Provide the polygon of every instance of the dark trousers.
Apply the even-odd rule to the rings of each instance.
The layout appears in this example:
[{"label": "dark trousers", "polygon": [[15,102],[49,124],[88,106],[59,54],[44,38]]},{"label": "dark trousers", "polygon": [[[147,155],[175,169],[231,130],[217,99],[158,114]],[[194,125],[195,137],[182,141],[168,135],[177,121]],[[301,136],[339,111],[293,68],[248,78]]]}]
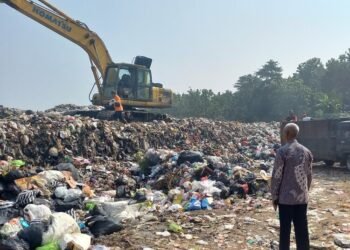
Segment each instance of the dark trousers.
[{"label": "dark trousers", "polygon": [[309,250],[309,236],[308,232],[307,211],[307,204],[301,205],[287,205],[279,204],[280,231],[280,245],[279,250],[290,250],[290,240],[291,226],[291,222],[293,222],[296,240],[297,250]]}]

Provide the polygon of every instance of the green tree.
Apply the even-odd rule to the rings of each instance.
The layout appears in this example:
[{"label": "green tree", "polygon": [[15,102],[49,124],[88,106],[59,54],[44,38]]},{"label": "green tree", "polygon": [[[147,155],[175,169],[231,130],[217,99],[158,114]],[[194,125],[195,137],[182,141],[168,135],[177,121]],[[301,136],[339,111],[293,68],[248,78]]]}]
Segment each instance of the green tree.
[{"label": "green tree", "polygon": [[255,75],[260,79],[266,84],[270,84],[274,82],[278,82],[282,80],[282,69],[279,65],[277,61],[270,60],[264,64],[261,69],[258,70]]},{"label": "green tree", "polygon": [[177,117],[203,117],[215,119],[237,120],[249,122],[258,121],[276,121],[284,119],[287,115],[289,110],[293,109],[299,116],[305,112],[314,117],[322,117],[332,113],[335,114],[340,111],[343,102],[350,104],[349,88],[350,80],[350,52],[341,55],[338,59],[332,59],[328,61],[325,68],[319,58],[313,58],[299,65],[293,77],[282,78],[282,69],[276,61],[270,60],[263,65],[256,73],[241,76],[234,85],[235,92],[229,91],[222,93],[215,93],[209,89],[190,89],[185,93],[174,95],[174,104],[172,108],[163,111]]},{"label": "green tree", "polygon": [[350,106],[350,50],[347,52],[339,56],[338,59],[330,59],[326,64],[326,72],[322,82],[322,89],[324,92],[329,93],[334,97],[339,97],[340,99],[345,105]]},{"label": "green tree", "polygon": [[326,72],[326,70],[324,66],[319,58],[312,58],[303,63],[299,64],[298,68],[297,66],[297,71],[294,75],[296,78],[301,79],[306,86],[308,86],[313,89],[320,89],[322,84],[322,80]]}]

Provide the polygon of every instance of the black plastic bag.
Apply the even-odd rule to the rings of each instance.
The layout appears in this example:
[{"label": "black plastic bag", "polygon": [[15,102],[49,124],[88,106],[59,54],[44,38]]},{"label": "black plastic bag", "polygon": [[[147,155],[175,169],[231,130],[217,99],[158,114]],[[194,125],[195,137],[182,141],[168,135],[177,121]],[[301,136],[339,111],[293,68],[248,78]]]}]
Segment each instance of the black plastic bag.
[{"label": "black plastic bag", "polygon": [[0,227],[10,220],[19,216],[20,215],[20,211],[17,209],[13,207],[9,207],[7,208],[0,208]]},{"label": "black plastic bag", "polygon": [[46,222],[41,222],[39,223],[32,223],[29,228],[25,228],[18,233],[18,238],[23,240],[29,244],[31,250],[42,245],[43,235],[44,232],[48,230],[48,223]]},{"label": "black plastic bag", "polygon": [[58,198],[54,200],[54,205],[56,213],[57,212],[64,212],[71,209],[82,209],[83,205],[82,198],[77,199],[69,202],[66,202]]},{"label": "black plastic bag", "polygon": [[30,250],[30,247],[28,243],[22,239],[15,237],[16,238],[11,238],[0,240],[0,249],[3,250]]},{"label": "black plastic bag", "polygon": [[57,165],[53,168],[56,170],[63,171],[68,171],[72,173],[72,177],[77,181],[81,181],[81,178],[78,171],[72,163],[61,163]]},{"label": "black plastic bag", "polygon": [[89,219],[86,224],[88,227],[90,231],[95,237],[100,237],[98,236],[113,234],[111,233],[117,232],[123,229],[123,226],[114,222],[107,217],[98,215],[100,216],[96,216],[89,218]]},{"label": "black plastic bag", "polygon": [[3,181],[6,183],[12,183],[15,181],[13,180],[19,179],[25,177],[24,173],[22,171],[18,170],[13,170],[9,171],[3,178]]},{"label": "black plastic bag", "polygon": [[181,152],[178,158],[177,163],[179,165],[181,165],[183,163],[188,162],[192,163],[197,162],[204,162],[202,155],[200,152],[190,151],[185,151]]}]

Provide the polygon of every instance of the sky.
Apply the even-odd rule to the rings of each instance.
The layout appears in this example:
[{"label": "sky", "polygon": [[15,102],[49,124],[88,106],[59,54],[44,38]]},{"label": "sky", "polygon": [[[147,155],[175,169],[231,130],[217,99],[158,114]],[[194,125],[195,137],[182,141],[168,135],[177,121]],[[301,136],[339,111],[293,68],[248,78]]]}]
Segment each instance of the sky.
[{"label": "sky", "polygon": [[[154,82],[158,82],[178,93],[185,92],[190,88],[197,89],[207,88],[219,92],[233,90],[233,85],[240,76],[255,72],[270,59],[278,61],[283,68],[285,76],[291,75],[299,64],[313,57],[320,57],[324,63],[329,59],[338,56],[350,48],[349,16],[350,1],[346,0],[288,0],[284,1],[276,0],[143,0],[51,0],[51,2],[73,18],[84,22],[103,39],[112,57],[114,62],[130,62],[137,54],[153,58],[152,73]],[[89,104],[88,94],[94,81],[87,54],[76,45],[4,4],[0,4],[0,105],[25,109],[42,110],[64,103],[83,105]]]}]

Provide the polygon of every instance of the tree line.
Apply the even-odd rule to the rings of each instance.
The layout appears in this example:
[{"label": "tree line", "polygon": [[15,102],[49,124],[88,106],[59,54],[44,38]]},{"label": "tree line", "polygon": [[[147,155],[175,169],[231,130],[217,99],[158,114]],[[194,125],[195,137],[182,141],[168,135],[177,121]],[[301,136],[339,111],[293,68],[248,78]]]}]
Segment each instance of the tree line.
[{"label": "tree line", "polygon": [[233,89],[220,93],[215,93],[209,89],[190,89],[185,93],[175,94],[173,107],[163,111],[176,117],[202,117],[216,119],[246,121],[246,122],[261,121],[278,121],[283,119],[287,116],[289,111],[293,110],[296,114],[301,115],[305,113],[309,116],[319,118],[333,116],[337,116],[350,109],[350,49],[336,59],[332,58],[323,64],[319,58],[312,58],[300,64],[293,75],[285,78],[282,74],[282,69],[277,61],[270,60],[261,67],[257,72],[239,77],[236,83],[233,84]]}]

